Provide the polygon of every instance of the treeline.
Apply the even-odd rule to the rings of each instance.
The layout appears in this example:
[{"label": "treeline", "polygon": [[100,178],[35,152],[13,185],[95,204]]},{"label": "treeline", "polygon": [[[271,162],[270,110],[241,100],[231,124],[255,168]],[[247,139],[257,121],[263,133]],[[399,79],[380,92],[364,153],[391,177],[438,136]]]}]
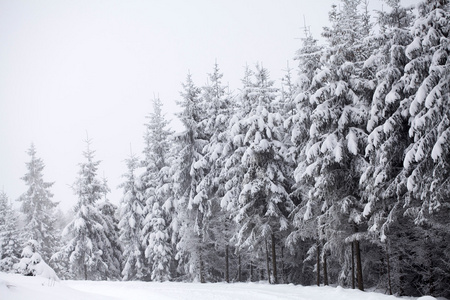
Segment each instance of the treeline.
[{"label": "treeline", "polygon": [[426,0],[417,5],[417,17],[412,8],[403,8],[398,0],[385,0],[386,11],[377,12],[376,31],[367,10],[367,0],[342,0],[329,13],[331,26],[323,30],[327,45],[320,45],[307,31],[296,57],[298,68],[287,71],[279,90],[270,79],[268,70],[258,65],[253,69],[247,68],[239,91],[231,94],[221,81],[222,75],[217,64],[203,87],[196,86],[189,74],[183,85],[179,104],[182,109],[178,116],[184,126],[184,132],[174,134],[161,111],[161,100],[153,99],[154,111],[149,115],[144,137],[146,146],[141,159],[131,155],[127,161],[128,171],[121,186],[124,193],[118,209],[107,200],[108,186],[97,174],[98,163],[89,143],[73,190],[79,198],[71,220],[60,235],[53,229],[55,221],[49,183],[42,181],[43,162],[36,158],[34,147],[30,149],[31,161],[24,179],[30,189],[21,197],[23,213],[27,216],[22,235],[13,227],[14,216],[4,194],[0,198],[1,269],[11,271],[15,257],[19,257],[19,236],[38,241],[41,255],[65,279],[181,280],[206,282],[267,281],[271,283],[333,284],[362,289],[369,287],[399,295],[428,295],[449,297],[450,267],[450,217],[449,185],[450,161],[449,56],[450,6],[447,0]]}]

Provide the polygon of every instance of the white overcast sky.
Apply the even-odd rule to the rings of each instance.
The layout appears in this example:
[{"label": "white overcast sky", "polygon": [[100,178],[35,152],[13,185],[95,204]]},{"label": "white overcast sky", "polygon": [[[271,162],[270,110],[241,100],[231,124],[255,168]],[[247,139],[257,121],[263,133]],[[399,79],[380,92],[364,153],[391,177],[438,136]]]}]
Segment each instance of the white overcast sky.
[{"label": "white overcast sky", "polygon": [[[44,180],[56,183],[51,190],[55,195],[53,200],[61,203],[60,207],[65,211],[76,203],[76,198],[69,187],[75,180],[85,147],[86,131],[92,140],[97,159],[102,161],[98,175],[107,177],[111,189],[110,200],[117,204],[122,193],[117,187],[126,168],[123,160],[130,154],[130,143],[134,152],[140,155],[142,150],[145,118],[151,111],[151,100],[156,93],[162,99],[168,119],[174,119],[173,112],[179,109],[174,105],[189,70],[198,86],[203,86],[216,60],[232,90],[238,90],[245,66],[260,62],[271,71],[272,79],[279,81],[289,59],[291,68],[296,66],[291,60],[301,43],[303,15],[315,37],[319,38],[323,26],[328,26],[328,10],[338,0],[235,0],[173,1],[55,0],[0,0],[0,186],[13,201],[27,190],[21,178],[26,172],[27,150],[33,141],[37,149],[37,156],[45,160]],[[380,0],[370,0],[372,7],[381,7]],[[180,127],[179,123],[174,120],[173,127]],[[416,3],[419,1],[409,0],[403,3]]]}]

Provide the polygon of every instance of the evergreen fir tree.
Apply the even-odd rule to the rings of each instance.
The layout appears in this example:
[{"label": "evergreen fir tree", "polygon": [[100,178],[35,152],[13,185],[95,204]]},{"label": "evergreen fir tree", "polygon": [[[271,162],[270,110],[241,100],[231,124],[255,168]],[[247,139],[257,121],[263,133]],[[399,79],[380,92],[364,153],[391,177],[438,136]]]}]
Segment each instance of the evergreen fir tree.
[{"label": "evergreen fir tree", "polygon": [[197,194],[197,188],[204,175],[204,166],[207,164],[202,151],[207,142],[206,137],[200,129],[199,123],[203,121],[205,117],[203,108],[201,104],[200,89],[194,85],[190,73],[184,85],[183,83],[182,99],[179,104],[183,109],[179,116],[184,126],[185,130],[176,137],[178,144],[178,155],[175,161],[177,171],[174,175],[174,188],[178,211],[177,218],[179,228],[178,235],[177,252],[176,257],[180,265],[179,265],[190,279],[205,282],[204,263],[203,224],[204,220],[206,207],[204,199]]},{"label": "evergreen fir tree", "polygon": [[58,204],[51,200],[53,196],[50,189],[54,183],[45,182],[43,178],[43,170],[45,166],[42,160],[36,156],[36,150],[33,143],[28,151],[31,160],[26,164],[28,171],[22,179],[28,187],[27,191],[19,197],[18,201],[22,202],[21,209],[25,216],[25,227],[23,231],[25,240],[34,240],[38,242],[37,249],[43,256],[47,262],[55,251],[57,239],[55,235],[55,224],[54,209]]},{"label": "evergreen fir tree", "polygon": [[[118,209],[116,205],[112,204],[108,199],[106,195],[109,189],[105,191],[104,201],[97,204],[99,210],[103,219],[103,226],[105,230],[105,235],[106,239],[105,241],[106,247],[103,252],[104,259],[108,262],[108,269],[104,276],[103,280],[110,279],[121,279],[122,261],[122,247],[119,238],[119,230],[118,226],[119,222],[116,217]],[[105,177],[103,183],[106,188],[107,186],[107,182]]]},{"label": "evergreen fir tree", "polygon": [[149,271],[146,269],[142,231],[144,220],[144,202],[140,195],[139,191],[143,185],[140,179],[140,175],[136,174],[138,163],[138,158],[132,154],[126,161],[128,172],[122,176],[126,179],[119,187],[123,188],[123,196],[120,203],[120,219],[119,223],[120,233],[120,240],[123,246],[123,266],[122,275],[124,280],[139,280],[146,279]]},{"label": "evergreen fir tree", "polygon": [[203,175],[196,189],[196,195],[201,201],[205,211],[203,216],[202,229],[203,243],[206,249],[212,249],[203,257],[205,269],[205,280],[211,281],[230,280],[230,252],[232,248],[230,245],[231,234],[230,227],[225,224],[220,224],[218,220],[223,222],[230,223],[227,212],[221,209],[220,203],[224,194],[224,190],[220,175],[223,164],[222,153],[227,141],[227,131],[231,110],[233,109],[229,93],[226,92],[227,87],[223,85],[221,81],[223,76],[216,62],[212,73],[208,74],[208,79],[207,83],[201,90],[201,101],[206,117],[199,124],[199,129],[203,133],[206,143],[202,150],[203,156],[203,160],[200,166]]},{"label": "evergreen fir tree", "polygon": [[19,230],[17,227],[17,216],[5,192],[1,190],[0,195],[0,272],[10,272],[14,271],[14,265],[19,262],[20,252]]},{"label": "evergreen fir tree", "polygon": [[[288,222],[286,218],[287,214],[293,207],[287,191],[289,185],[288,168],[285,158],[286,150],[282,142],[283,138],[282,129],[282,116],[274,110],[273,105],[278,92],[273,86],[273,82],[269,79],[267,69],[258,66],[255,75],[255,81],[243,91],[243,97],[248,97],[250,112],[234,125],[235,132],[231,129],[233,139],[237,147],[235,151],[240,157],[240,162],[243,166],[243,179],[238,199],[238,209],[236,219],[240,226],[237,236],[237,245],[242,249],[260,249],[270,241],[275,245],[275,235],[287,228]],[[277,283],[276,268],[273,268],[272,276],[267,269],[267,276],[271,276],[273,280]],[[276,262],[276,254],[273,250],[271,254],[273,262]],[[265,263],[269,263],[267,258]],[[267,246],[265,250],[267,254]]]},{"label": "evergreen fir tree", "polygon": [[174,260],[172,238],[173,232],[171,226],[174,209],[170,163],[172,162],[171,143],[171,137],[173,132],[167,128],[169,123],[164,117],[162,113],[162,103],[158,97],[153,100],[153,113],[150,114],[145,137],[147,146],[145,151],[146,157],[144,164],[146,167],[145,179],[146,193],[145,191],[146,205],[145,218],[142,236],[144,241],[145,248],[145,256],[152,270],[151,279],[158,281],[165,281],[171,279],[172,267]]},{"label": "evergreen fir tree", "polygon": [[441,257],[449,257],[448,247],[441,247],[449,237],[448,232],[443,232],[442,228],[448,227],[448,186],[450,156],[448,151],[450,126],[450,109],[448,101],[449,93],[449,68],[448,59],[449,55],[450,5],[448,1],[424,1],[418,5],[419,16],[413,27],[414,40],[406,47],[405,52],[410,61],[405,67],[405,74],[403,78],[405,85],[405,90],[411,100],[409,108],[410,124],[409,134],[413,142],[407,150],[404,161],[404,167],[408,175],[407,184],[408,192],[405,199],[406,215],[412,217],[417,226],[416,231],[425,233],[425,238],[422,242],[420,248],[410,258],[414,266],[414,270],[423,283],[416,287],[418,295],[424,293],[436,296],[448,296],[448,290],[443,283],[448,280],[448,276],[444,275],[449,273],[448,266],[440,263]]},{"label": "evergreen fir tree", "polygon": [[[367,107],[374,89],[373,81],[365,77],[362,63],[370,50],[362,41],[364,27],[358,8],[360,1],[343,1],[340,11],[335,6],[330,14],[331,28],[326,28],[323,35],[329,39],[329,48],[324,50],[321,60],[324,64],[312,80],[309,101],[314,107],[310,117],[311,123],[309,133],[310,137],[305,149],[306,164],[297,170],[296,179],[306,183],[303,195],[306,196],[296,218],[297,222],[314,222],[317,232],[309,234],[309,237],[316,236],[316,244],[310,250],[317,253],[317,284],[320,284],[319,267],[320,263],[323,270],[323,281],[326,286],[329,278],[345,284],[351,266],[347,263],[350,255],[348,244],[355,244],[356,250],[359,288],[363,290],[362,266],[360,258],[359,242],[362,238],[358,226],[365,227],[357,212],[361,209],[360,193],[358,185],[359,179],[366,166],[362,151],[366,141],[365,125],[367,121]],[[340,268],[327,269],[330,264],[339,264]]]},{"label": "evergreen fir tree", "polygon": [[[405,49],[412,39],[408,26],[411,26],[412,16],[411,9],[401,7],[398,1],[386,1],[392,11],[380,13],[378,19],[382,29],[381,33],[372,40],[377,49],[366,61],[364,66],[375,74],[377,84],[372,100],[367,127],[369,133],[367,146],[365,151],[370,163],[360,180],[365,205],[362,213],[368,224],[368,239],[372,242],[374,247],[380,247],[384,260],[378,260],[379,264],[386,262],[392,270],[398,269],[395,264],[399,261],[398,251],[392,247],[396,244],[403,248],[396,237],[398,233],[390,230],[390,226],[396,226],[403,213],[402,206],[403,196],[406,191],[405,174],[403,167],[403,161],[404,153],[410,142],[408,135],[408,118],[407,110],[409,101],[404,92],[404,83],[401,79],[404,74],[404,66],[409,62],[405,54]],[[398,290],[399,283],[394,282],[391,272],[381,274],[380,284],[386,287],[391,293]],[[379,268],[388,269],[380,265]]]},{"label": "evergreen fir tree", "polygon": [[[312,188],[312,181],[303,176],[305,169],[308,165],[307,155],[308,143],[310,143],[311,115],[316,106],[315,102],[311,103],[308,98],[323,86],[322,80],[325,80],[320,70],[322,66],[320,59],[322,55],[322,47],[318,46],[317,41],[312,36],[309,31],[305,29],[305,36],[302,41],[302,48],[298,51],[295,58],[299,63],[298,89],[297,89],[294,100],[295,108],[295,113],[286,119],[284,125],[290,134],[290,143],[289,156],[294,164],[294,168],[293,175],[295,182],[292,188],[291,198],[295,200],[298,207],[291,213],[293,229],[286,240],[286,245],[293,253],[298,252],[293,255],[293,259],[290,263],[295,266],[291,268],[289,276],[293,281],[303,284],[312,284],[311,278],[307,271],[310,270],[305,262],[312,260],[305,256],[308,249],[315,249],[316,229],[313,222],[304,222],[303,217],[307,206],[311,210],[312,201],[309,201],[309,197],[305,193]],[[298,255],[302,258],[299,262]]]},{"label": "evergreen fir tree", "polygon": [[97,178],[97,172],[100,161],[94,161],[94,152],[90,147],[91,141],[86,139],[87,149],[82,153],[86,161],[80,164],[80,169],[77,180],[72,187],[73,191],[78,198],[78,201],[74,208],[74,219],[67,225],[62,234],[68,241],[56,255],[54,259],[59,260],[68,258],[71,272],[75,278],[87,280],[104,279],[108,274],[109,265],[115,265],[105,253],[110,249],[111,245],[108,239],[104,219],[98,207],[98,202],[108,189],[106,185]]}]

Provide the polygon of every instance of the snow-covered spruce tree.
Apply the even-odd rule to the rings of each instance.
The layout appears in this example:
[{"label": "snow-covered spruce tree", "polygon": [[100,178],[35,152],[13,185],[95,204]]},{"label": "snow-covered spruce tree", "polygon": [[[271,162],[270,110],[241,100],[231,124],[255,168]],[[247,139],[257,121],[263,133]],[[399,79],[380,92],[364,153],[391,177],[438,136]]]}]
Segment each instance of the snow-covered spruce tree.
[{"label": "snow-covered spruce tree", "polygon": [[[245,135],[241,122],[255,107],[255,99],[251,95],[253,84],[254,71],[248,66],[246,66],[244,76],[242,80],[243,87],[238,95],[232,98],[232,108],[231,115],[225,137],[226,141],[222,151],[221,161],[223,161],[220,176],[220,181],[224,188],[224,195],[221,199],[220,205],[229,217],[235,220],[239,210],[239,196],[241,192],[245,171],[245,166],[241,163],[243,154],[246,150],[247,146],[242,142]],[[238,259],[238,269],[237,280],[242,281],[246,280],[255,281],[257,278],[256,273],[261,270],[255,269],[260,265],[256,263],[257,251],[249,251],[244,247],[240,247],[237,242],[238,232],[240,225],[235,221],[229,229]],[[261,264],[263,272],[267,269]],[[263,250],[262,248],[256,250]]]},{"label": "snow-covered spruce tree", "polygon": [[104,275],[104,279],[112,279],[117,280],[121,278],[122,262],[123,261],[122,254],[122,246],[120,242],[119,235],[119,228],[118,226],[119,222],[117,218],[117,213],[118,209],[116,205],[112,204],[107,197],[107,193],[110,191],[107,187],[107,181],[105,177],[103,180],[103,184],[106,188],[104,192],[104,197],[103,201],[98,203],[97,206],[100,212],[103,219],[103,227],[105,228],[105,232],[107,243],[111,246],[103,249],[103,256],[105,257],[105,261],[108,261],[108,270]]},{"label": "snow-covered spruce tree", "polygon": [[[404,91],[404,81],[400,79],[404,74],[404,67],[409,61],[405,54],[405,48],[412,40],[409,28],[413,19],[411,8],[403,8],[398,1],[385,1],[390,7],[390,11],[379,13],[378,22],[382,30],[379,35],[375,35],[370,41],[379,47],[366,61],[364,67],[372,71],[376,77],[377,86],[373,95],[367,128],[369,134],[366,150],[366,155],[369,159],[369,166],[360,179],[360,185],[363,191],[364,209],[361,216],[367,220],[368,226],[368,238],[381,257],[378,261],[378,265],[372,265],[372,269],[384,270],[378,276],[376,285],[385,287],[390,293],[399,291],[400,284],[393,273],[397,273],[400,254],[399,250],[405,246],[397,237],[402,229],[396,226],[404,211],[402,207],[403,196],[406,190],[405,173],[403,166],[404,153],[410,142],[408,135],[408,109],[410,101]],[[408,228],[404,226],[403,232]]]},{"label": "snow-covered spruce tree", "polygon": [[203,225],[206,207],[204,200],[200,197],[196,197],[197,192],[197,188],[204,175],[204,171],[202,167],[206,164],[202,151],[207,142],[204,134],[200,129],[199,123],[206,117],[202,106],[200,94],[201,90],[193,83],[191,75],[189,74],[181,92],[182,100],[178,102],[183,110],[178,115],[184,126],[185,130],[176,136],[178,150],[178,154],[174,162],[176,171],[174,175],[174,184],[175,198],[177,203],[178,240],[176,257],[179,262],[179,270],[184,272],[189,279],[198,281],[205,282],[204,263]]},{"label": "snow-covered spruce tree", "polygon": [[317,41],[312,36],[309,31],[305,31],[305,36],[302,42],[302,48],[298,50],[295,58],[298,62],[299,74],[297,80],[297,90],[295,91],[293,104],[295,108],[293,115],[286,118],[284,126],[290,134],[290,140],[289,157],[292,161],[294,165],[294,177],[295,183],[292,189],[291,197],[297,206],[292,213],[292,223],[294,227],[286,240],[286,245],[290,251],[291,258],[288,264],[288,277],[290,282],[297,282],[306,285],[312,284],[311,275],[309,272],[308,264],[304,264],[307,251],[310,247],[315,245],[316,228],[309,222],[309,231],[304,228],[303,216],[309,199],[305,194],[311,187],[311,180],[306,180],[306,177],[302,176],[308,164],[306,153],[307,146],[310,141],[310,137],[309,133],[311,126],[310,116],[316,105],[314,102],[310,104],[309,98],[315,91],[322,87],[322,83],[316,81],[322,78],[314,76],[320,72],[321,64],[320,60],[322,47],[317,45]]},{"label": "snow-covered spruce tree", "polygon": [[172,276],[174,261],[172,238],[172,218],[174,211],[172,183],[170,166],[172,159],[171,139],[173,132],[167,128],[169,124],[162,113],[162,101],[158,98],[153,99],[153,111],[148,118],[145,138],[146,144],[144,165],[147,168],[143,178],[145,189],[145,196],[146,202],[145,217],[142,235],[146,258],[148,263],[151,267],[151,279],[157,281],[163,281],[170,280]]},{"label": "snow-covered spruce tree", "polygon": [[20,261],[17,266],[17,270],[22,274],[26,276],[39,276],[47,278],[54,281],[59,281],[59,279],[55,272],[44,260],[41,256],[38,251],[39,243],[34,240],[29,240],[25,245],[21,255],[22,257]]},{"label": "snow-covered spruce tree", "polygon": [[269,256],[266,248],[267,279],[276,283],[278,279],[276,265],[277,256],[275,252],[276,235],[288,227],[287,215],[293,206],[287,191],[290,184],[288,174],[288,165],[285,159],[286,150],[282,142],[283,138],[282,129],[282,116],[271,107],[279,91],[273,87],[273,83],[269,78],[267,69],[257,66],[254,81],[243,91],[251,109],[231,130],[238,155],[243,166],[244,174],[240,193],[238,197],[238,211],[235,218],[240,226],[236,237],[238,248],[256,250],[266,247],[268,242],[272,244],[271,250],[272,266],[272,275],[269,270]]},{"label": "snow-covered spruce tree", "polygon": [[57,240],[55,233],[54,222],[55,224],[54,209],[58,203],[52,201],[53,195],[50,190],[53,184],[49,182],[45,182],[43,178],[43,170],[45,166],[43,160],[36,156],[36,150],[34,144],[31,144],[30,148],[27,153],[30,157],[30,161],[26,164],[28,172],[21,178],[29,189],[19,197],[18,201],[22,202],[21,207],[21,211],[24,215],[25,219],[25,225],[23,230],[24,240],[35,240],[38,244],[37,249],[42,255],[47,262],[54,252]]},{"label": "snow-covered spruce tree", "polygon": [[224,195],[224,185],[222,184],[220,176],[223,164],[222,153],[227,141],[227,130],[231,112],[233,108],[229,93],[227,93],[227,87],[223,85],[221,81],[223,76],[216,62],[212,73],[208,74],[208,80],[206,85],[202,87],[200,95],[206,118],[199,123],[199,128],[206,140],[206,144],[202,151],[204,159],[198,164],[202,171],[203,175],[200,182],[197,187],[195,198],[200,198],[205,212],[203,217],[202,232],[204,245],[209,251],[204,255],[205,275],[207,281],[230,281],[230,259],[233,248],[230,244],[232,232],[231,220],[227,211],[221,209],[220,203]]},{"label": "snow-covered spruce tree", "polygon": [[20,252],[20,235],[19,230],[17,227],[17,216],[5,192],[1,190],[0,195],[0,272],[10,272],[14,271],[14,265],[19,262]]},{"label": "snow-covered spruce tree", "polygon": [[69,239],[67,236],[65,237],[62,236],[62,232],[72,219],[74,211],[70,210],[65,213],[59,208],[55,213],[55,227],[57,234],[60,238],[59,239],[56,247],[57,251],[51,258],[49,262],[57,274],[59,278],[65,280],[74,278],[73,274],[70,271],[69,262],[67,256],[64,255],[64,253],[60,252],[61,249]]},{"label": "snow-covered spruce tree", "polygon": [[[242,188],[242,183],[244,179],[245,167],[241,162],[242,158],[247,146],[242,142],[245,134],[241,122],[255,107],[255,99],[251,95],[253,84],[254,71],[246,65],[244,77],[242,80],[243,87],[238,95],[231,99],[233,104],[228,129],[225,133],[226,142],[223,148],[221,159],[223,161],[220,176],[220,181],[224,188],[224,195],[221,200],[221,206],[229,217],[235,220],[239,210],[239,198]],[[240,247],[237,243],[238,232],[240,224],[235,222],[230,229],[230,234],[232,234],[232,243],[237,247],[235,251],[238,257],[237,281],[249,280],[254,282],[257,278],[257,273],[261,271],[257,267],[260,267],[263,273],[267,268],[257,262],[262,255],[262,247],[256,251],[248,251],[248,248]]]},{"label": "snow-covered spruce tree", "polygon": [[409,133],[413,141],[405,156],[404,167],[408,173],[407,186],[408,192],[404,203],[408,208],[405,214],[413,218],[417,231],[424,231],[425,235],[421,244],[411,258],[413,268],[420,280],[421,284],[417,286],[416,294],[430,294],[436,296],[449,296],[449,292],[444,283],[449,280],[449,265],[442,264],[442,257],[450,257],[449,249],[445,245],[450,236],[449,231],[444,229],[449,227],[448,215],[450,206],[449,201],[448,183],[450,172],[450,164],[449,146],[450,128],[449,83],[450,7],[449,1],[424,1],[418,5],[419,15],[412,29],[415,38],[405,51],[410,61],[405,68],[405,91],[411,95],[411,103],[409,110],[411,123]]},{"label": "snow-covered spruce tree", "polygon": [[17,271],[21,274],[27,276],[35,276],[33,268],[32,256],[37,252],[37,247],[40,245],[34,240],[28,240],[25,244],[21,254],[21,259],[18,265],[17,266]]},{"label": "snow-covered spruce tree", "polygon": [[311,115],[310,139],[306,146],[306,163],[302,172],[296,173],[296,178],[307,181],[310,188],[303,194],[308,198],[303,202],[305,208],[300,219],[306,222],[316,222],[316,232],[317,245],[312,248],[317,254],[316,272],[321,262],[323,267],[323,282],[328,285],[328,276],[334,281],[340,281],[342,285],[349,282],[351,268],[350,259],[352,244],[355,245],[357,266],[358,288],[363,289],[362,267],[360,252],[360,241],[363,237],[359,231],[364,230],[364,225],[358,213],[361,207],[359,179],[366,166],[363,153],[366,138],[365,127],[367,120],[367,107],[373,94],[374,82],[364,76],[363,62],[369,50],[363,39],[365,30],[358,8],[360,1],[341,1],[342,6],[339,11],[335,7],[330,14],[331,28],[326,28],[323,35],[328,38],[329,46],[324,49],[322,58],[323,66],[313,79],[312,93],[309,100],[315,107]]},{"label": "snow-covered spruce tree", "polygon": [[148,243],[145,254],[146,258],[152,262],[152,270],[151,279],[157,281],[166,281],[171,279],[170,272],[170,266],[172,258],[172,249],[170,241],[171,237],[169,232],[170,224],[167,220],[166,213],[164,207],[161,207],[159,202],[155,201],[150,212],[146,215],[150,221],[146,222],[146,226],[153,228],[146,238]]},{"label": "snow-covered spruce tree", "polygon": [[120,240],[123,250],[123,267],[122,272],[123,280],[142,280],[147,278],[149,271],[146,266],[145,261],[142,231],[144,219],[144,201],[139,192],[142,187],[140,174],[136,174],[139,160],[135,155],[131,155],[126,161],[128,172],[122,176],[126,179],[119,187],[123,189],[123,196],[120,201],[119,212],[119,228]]},{"label": "snow-covered spruce tree", "polygon": [[74,194],[78,197],[78,201],[74,208],[74,219],[67,225],[62,234],[68,241],[54,257],[57,261],[68,257],[70,270],[74,277],[78,279],[91,280],[96,280],[105,279],[108,273],[109,265],[114,265],[114,261],[109,261],[109,256],[105,254],[112,246],[109,240],[106,232],[107,228],[103,216],[98,207],[98,202],[108,189],[101,180],[97,179],[97,172],[100,161],[94,161],[94,152],[90,146],[91,142],[88,138],[86,141],[86,151],[83,152],[86,161],[80,164],[80,169],[76,180],[72,187]]},{"label": "snow-covered spruce tree", "polygon": [[251,78],[254,72],[246,65],[244,78],[242,80],[243,87],[240,93],[235,97],[231,99],[233,104],[231,105],[230,118],[228,122],[228,129],[224,132],[225,143],[224,143],[220,159],[222,163],[221,171],[219,176],[221,183],[224,187],[224,195],[221,200],[221,207],[228,212],[229,215],[233,217],[237,214],[238,208],[238,199],[241,191],[244,172],[244,167],[241,163],[242,156],[245,150],[245,146],[242,142],[244,135],[240,122],[251,110],[253,105],[252,100],[249,95],[251,90]]},{"label": "snow-covered spruce tree", "polygon": [[[242,80],[243,87],[241,91],[237,96],[230,98],[231,102],[230,118],[227,124],[228,128],[224,132],[224,137],[225,141],[220,158],[221,164],[221,168],[219,177],[220,183],[224,190],[220,202],[221,208],[230,219],[234,220],[238,210],[238,200],[241,189],[244,172],[244,166],[240,163],[245,147],[238,141],[243,139],[243,135],[240,131],[239,121],[251,111],[251,104],[248,97],[250,89],[253,71],[246,65],[244,77]],[[236,280],[240,282],[246,280],[254,281],[252,259],[248,257],[245,249],[239,249],[236,244],[236,235],[239,225],[235,222],[230,224],[231,243],[235,249],[235,253],[238,259]],[[250,273],[246,270],[248,265]]]},{"label": "snow-covered spruce tree", "polygon": [[[283,125],[279,127],[280,133],[282,137],[281,141],[285,149],[283,154],[285,159],[287,173],[291,182],[294,183],[294,171],[297,165],[297,159],[299,147],[294,146],[295,140],[292,139],[292,132],[298,130],[302,127],[301,120],[297,119],[298,115],[298,108],[296,98],[301,89],[299,80],[291,74],[293,70],[287,63],[287,69],[285,69],[285,75],[281,81],[281,89],[277,98],[272,107],[275,111],[280,112]],[[299,261],[294,252],[286,251],[286,240],[291,231],[291,227],[278,234],[276,248],[278,248],[279,258],[277,261],[278,277],[278,282],[281,283],[299,281],[293,278],[294,270],[299,270],[298,261]],[[298,204],[300,198],[291,193],[292,187],[291,183],[289,187],[290,196],[294,205]],[[303,252],[296,246],[297,252]],[[303,136],[307,135],[302,132]]]}]

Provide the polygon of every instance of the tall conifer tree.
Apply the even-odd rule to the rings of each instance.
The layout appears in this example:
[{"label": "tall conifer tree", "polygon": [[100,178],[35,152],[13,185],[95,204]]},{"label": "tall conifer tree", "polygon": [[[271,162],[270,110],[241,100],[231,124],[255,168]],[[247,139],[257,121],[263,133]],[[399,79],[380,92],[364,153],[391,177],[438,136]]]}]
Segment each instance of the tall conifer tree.
[{"label": "tall conifer tree", "polygon": [[97,176],[99,161],[94,160],[94,151],[90,148],[91,142],[88,138],[86,141],[86,150],[82,153],[86,161],[79,164],[80,168],[77,179],[72,187],[75,194],[78,198],[78,201],[74,208],[74,217],[70,223],[66,226],[62,234],[68,241],[62,248],[55,258],[59,260],[68,257],[71,273],[78,279],[90,280],[99,279],[105,279],[108,273],[109,265],[113,264],[105,253],[112,246],[107,236],[106,228],[103,217],[98,207],[98,202],[108,190],[107,186]]},{"label": "tall conifer tree", "polygon": [[24,240],[33,240],[37,241],[37,249],[42,255],[47,262],[55,251],[57,239],[55,236],[55,224],[54,209],[58,203],[52,201],[53,195],[50,190],[53,184],[49,182],[45,182],[43,176],[43,170],[45,166],[43,160],[36,156],[36,150],[34,144],[31,144],[28,154],[31,160],[26,164],[28,171],[22,179],[25,183],[28,189],[25,193],[21,195],[18,201],[22,202],[21,209],[25,216]]},{"label": "tall conifer tree", "polygon": [[145,158],[144,164],[146,168],[146,172],[144,176],[146,191],[145,193],[146,205],[144,225],[142,235],[143,241],[145,248],[145,256],[152,270],[151,277],[152,280],[161,281],[169,280],[173,274],[174,256],[172,238],[173,234],[172,225],[174,211],[173,184],[171,177],[172,173],[170,169],[170,165],[172,161],[173,150],[171,149],[173,132],[166,127],[170,124],[164,117],[162,110],[162,101],[158,98],[153,99],[153,111],[148,118],[149,122],[146,125],[147,129],[145,137],[146,141]]},{"label": "tall conifer tree", "polygon": [[0,272],[10,272],[14,271],[14,265],[19,262],[20,252],[19,235],[20,237],[19,230],[17,227],[17,216],[5,192],[1,190],[0,195]]}]

